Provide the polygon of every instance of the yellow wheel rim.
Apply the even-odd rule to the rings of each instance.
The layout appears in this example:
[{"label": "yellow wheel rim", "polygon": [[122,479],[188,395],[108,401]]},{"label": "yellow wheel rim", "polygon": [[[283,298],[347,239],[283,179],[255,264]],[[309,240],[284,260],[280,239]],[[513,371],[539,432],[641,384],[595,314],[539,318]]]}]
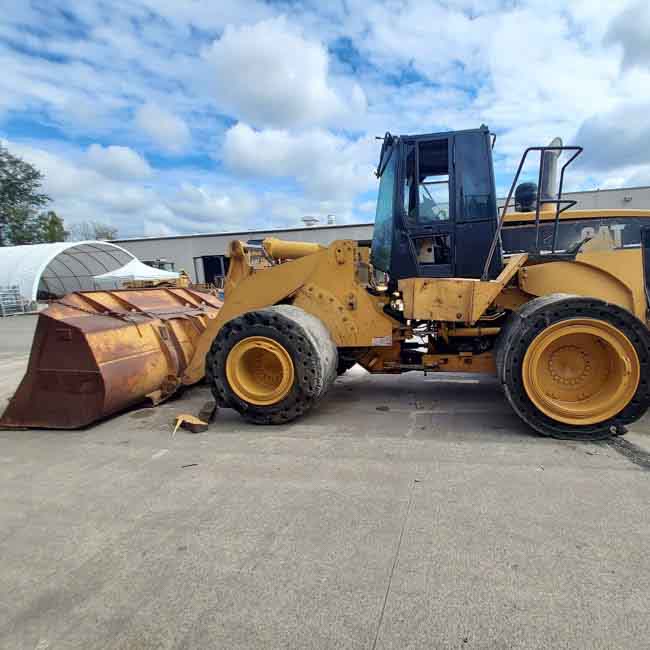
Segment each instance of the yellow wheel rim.
[{"label": "yellow wheel rim", "polygon": [[587,425],[602,422],[620,412],[632,399],[637,389],[640,377],[640,364],[635,348],[627,337],[613,325],[601,320],[585,318],[567,320],[556,323],[541,332],[530,344],[523,359],[522,378],[527,395],[538,409],[554,420],[573,425]]},{"label": "yellow wheel rim", "polygon": [[263,406],[277,403],[284,399],[291,390],[294,380],[294,368],[292,360],[288,352],[281,344],[270,338],[259,336],[253,336],[242,340],[234,346],[227,357],[226,366],[226,374],[229,385],[239,398],[249,403]]}]

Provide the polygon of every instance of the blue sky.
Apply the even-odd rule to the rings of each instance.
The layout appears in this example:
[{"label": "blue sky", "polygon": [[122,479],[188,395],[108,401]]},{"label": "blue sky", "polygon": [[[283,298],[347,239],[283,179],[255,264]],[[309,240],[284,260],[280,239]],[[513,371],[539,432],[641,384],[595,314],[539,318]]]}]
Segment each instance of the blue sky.
[{"label": "blue sky", "polygon": [[335,216],[340,223],[372,221],[374,215],[376,135],[468,128],[485,123],[499,135],[495,155],[498,185],[504,192],[524,147],[546,143],[556,135],[587,150],[568,182],[573,189],[649,184],[650,178],[650,10],[647,2],[447,0],[346,0],[322,2],[243,0],[86,0],[79,2],[25,0],[6,4],[0,31],[0,138],[11,151],[36,164],[46,175],[46,189],[66,223],[87,220],[111,222],[123,237],[299,225],[302,215]]}]

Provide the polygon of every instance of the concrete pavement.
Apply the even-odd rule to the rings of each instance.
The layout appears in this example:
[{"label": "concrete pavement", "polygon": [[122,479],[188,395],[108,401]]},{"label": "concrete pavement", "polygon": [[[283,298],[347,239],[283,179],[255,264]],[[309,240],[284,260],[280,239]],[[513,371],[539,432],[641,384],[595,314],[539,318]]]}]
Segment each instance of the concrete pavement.
[{"label": "concrete pavement", "polygon": [[[536,437],[512,414],[492,379],[446,375],[371,377],[357,367],[342,377],[317,411],[288,427],[253,427],[225,409],[206,434],[171,433],[172,419],[180,411],[195,413],[210,394],[201,386],[155,409],[139,409],[81,432],[0,431],[0,648],[547,648],[552,647],[639,648],[650,638],[650,561],[648,557],[650,472],[609,445],[560,442]],[[32,318],[0,319],[0,369],[5,387],[17,384],[28,349]],[[650,437],[647,418],[633,426],[632,439],[642,447]]]}]

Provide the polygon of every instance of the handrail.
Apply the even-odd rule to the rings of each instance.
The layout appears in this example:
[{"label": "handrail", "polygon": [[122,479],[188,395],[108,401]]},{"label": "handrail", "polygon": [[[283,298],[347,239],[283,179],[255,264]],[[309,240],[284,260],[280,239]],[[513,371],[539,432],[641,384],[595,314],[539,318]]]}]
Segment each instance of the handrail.
[{"label": "handrail", "polygon": [[[562,167],[560,177],[558,189],[558,201],[562,200],[562,195],[565,169],[584,151],[582,147],[577,146],[575,147],[565,147],[566,150],[574,150],[575,152],[565,163]],[[552,253],[556,253],[557,239],[559,228],[559,221],[561,213],[577,204],[577,201],[571,199],[570,203],[560,210],[559,202],[557,203],[556,215],[554,223]]]},{"label": "handrail", "polygon": [[[554,225],[553,245],[552,252],[555,252],[560,214],[577,203],[575,200],[561,199],[565,169],[584,149],[579,146],[537,146],[529,147],[524,151],[503,207],[485,264],[481,280],[484,281],[488,279],[490,265],[497,247],[505,217],[527,156],[532,151],[540,151],[540,157],[535,216],[535,226],[536,230],[535,241],[535,252],[539,254],[540,205],[545,204],[556,204],[556,211]],[[562,166],[561,171],[557,199],[540,199],[540,195],[543,166],[543,156],[546,151],[572,151],[576,152]],[[561,209],[559,207],[563,204],[567,204]]]}]

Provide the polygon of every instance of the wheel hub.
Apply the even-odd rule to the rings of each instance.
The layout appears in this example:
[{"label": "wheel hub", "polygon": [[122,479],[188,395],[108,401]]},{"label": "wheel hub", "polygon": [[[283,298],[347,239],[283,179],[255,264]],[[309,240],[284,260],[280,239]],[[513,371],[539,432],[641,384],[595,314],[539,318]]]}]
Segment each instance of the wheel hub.
[{"label": "wheel hub", "polygon": [[538,409],[556,421],[577,425],[588,425],[605,421],[623,410],[633,397],[637,389],[640,377],[640,363],[633,345],[623,333],[610,323],[595,319],[585,318],[560,321],[543,330],[530,344],[523,359],[522,378],[527,395]]},{"label": "wheel hub", "polygon": [[591,370],[591,364],[588,353],[582,349],[574,345],[568,345],[559,348],[553,352],[549,354],[548,366],[549,372],[554,382],[565,386],[572,385],[578,385],[584,383]]},{"label": "wheel hub", "polygon": [[232,389],[240,399],[252,404],[263,406],[274,404],[283,400],[289,393],[293,384],[295,372],[291,357],[285,348],[278,342],[268,337],[254,336],[239,341],[232,349],[228,355],[226,362],[226,373],[227,379]]}]

